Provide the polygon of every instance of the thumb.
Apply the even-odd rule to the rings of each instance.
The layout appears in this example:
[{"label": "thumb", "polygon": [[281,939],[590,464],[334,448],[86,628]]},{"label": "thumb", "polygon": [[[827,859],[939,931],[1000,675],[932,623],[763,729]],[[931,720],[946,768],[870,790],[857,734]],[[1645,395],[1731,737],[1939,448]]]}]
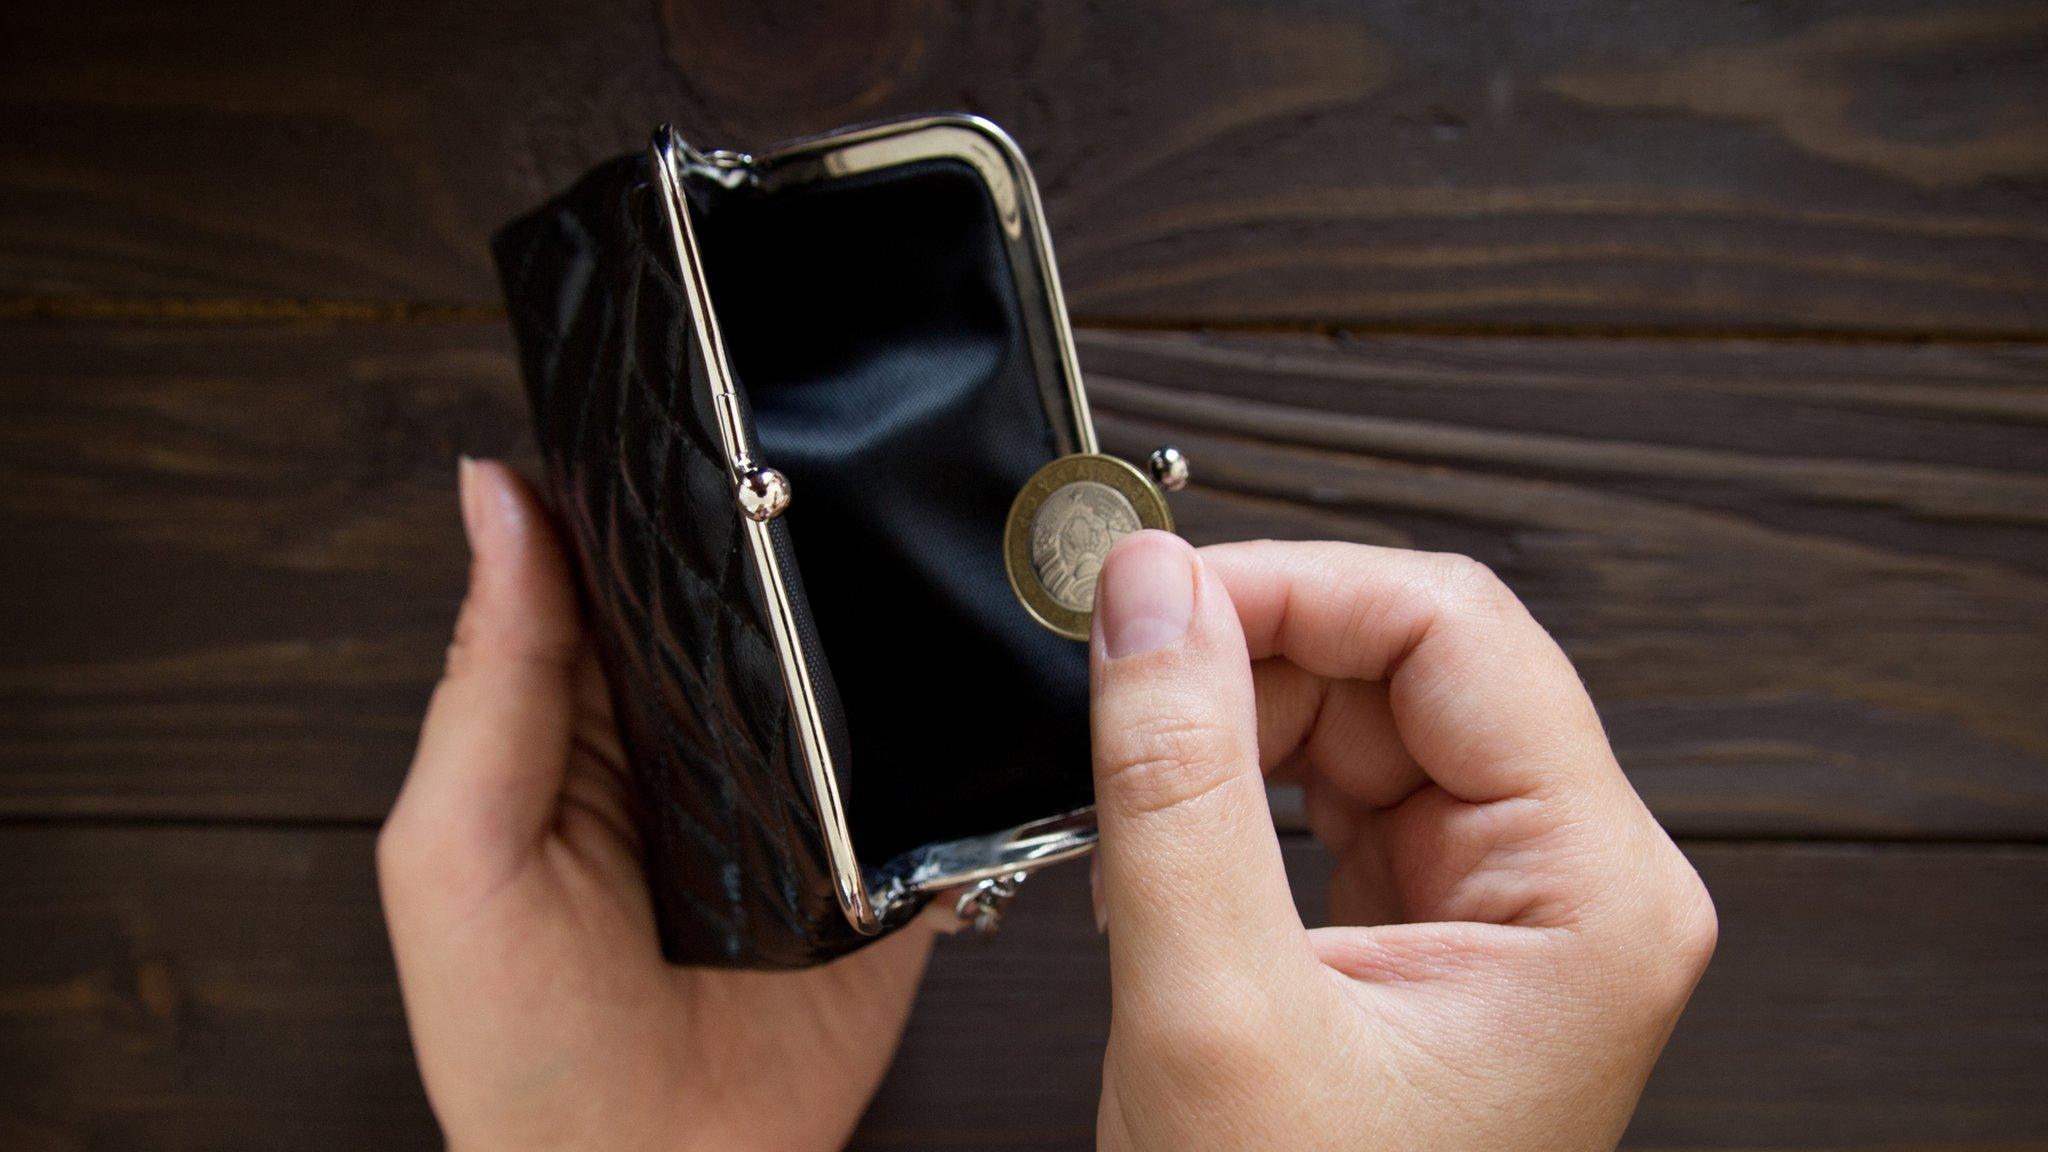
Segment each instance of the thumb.
[{"label": "thumb", "polygon": [[1146,531],[1119,541],[1099,576],[1092,646],[1092,731],[1104,905],[1117,993],[1177,1002],[1236,974],[1255,979],[1290,952],[1307,955],[1304,931],[1291,898],[1259,768],[1254,688],[1248,652],[1234,606],[1220,580],[1207,575],[1195,549],[1171,534]]},{"label": "thumb", "polygon": [[539,841],[555,814],[567,760],[573,713],[573,678],[580,651],[580,626],[567,565],[546,513],[530,488],[504,463],[463,459],[460,474],[462,516],[472,553],[470,584],[443,675],[431,702],[411,769],[385,830],[386,844],[412,846],[439,863],[441,872],[496,872],[518,860]]}]

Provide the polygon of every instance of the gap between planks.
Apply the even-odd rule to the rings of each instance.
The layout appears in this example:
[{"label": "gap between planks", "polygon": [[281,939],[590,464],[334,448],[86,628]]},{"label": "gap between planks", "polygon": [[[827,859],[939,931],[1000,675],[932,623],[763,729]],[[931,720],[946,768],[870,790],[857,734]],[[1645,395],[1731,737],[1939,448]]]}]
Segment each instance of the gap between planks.
[{"label": "gap between planks", "polygon": [[[1299,335],[1338,338],[1401,337],[1528,340],[1532,339],[1693,342],[1732,341],[1800,344],[2048,346],[2048,333],[1959,329],[1667,326],[1493,322],[1380,322],[1272,321],[1193,316],[1139,320],[1078,314],[1071,319],[1077,329],[1145,333],[1211,332],[1239,334]],[[148,297],[0,294],[0,320],[38,319],[213,324],[321,322],[408,325],[466,324],[499,321],[506,317],[502,305],[454,302],[325,300],[280,298]]]}]

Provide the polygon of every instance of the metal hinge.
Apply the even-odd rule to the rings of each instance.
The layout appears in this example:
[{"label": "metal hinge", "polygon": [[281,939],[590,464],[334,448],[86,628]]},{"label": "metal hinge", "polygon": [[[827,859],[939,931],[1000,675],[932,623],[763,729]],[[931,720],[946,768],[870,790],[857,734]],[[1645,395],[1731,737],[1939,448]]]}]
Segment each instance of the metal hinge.
[{"label": "metal hinge", "polygon": [[978,936],[986,938],[994,935],[999,927],[1003,911],[1029,873],[1017,872],[978,881],[963,891],[955,903],[955,914]]},{"label": "metal hinge", "polygon": [[685,169],[688,174],[706,178],[728,189],[737,188],[753,181],[756,176],[753,157],[749,153],[723,149],[718,149],[707,152],[699,150],[686,141],[681,141]]}]

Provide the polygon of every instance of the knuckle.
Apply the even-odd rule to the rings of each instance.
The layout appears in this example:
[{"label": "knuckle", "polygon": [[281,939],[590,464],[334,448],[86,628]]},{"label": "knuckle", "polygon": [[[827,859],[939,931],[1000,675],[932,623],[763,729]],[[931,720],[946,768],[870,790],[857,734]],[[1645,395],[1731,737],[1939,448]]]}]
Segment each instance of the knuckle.
[{"label": "knuckle", "polygon": [[1633,993],[1623,998],[1626,1006],[1655,1013],[1668,1013],[1686,1002],[1708,966],[1718,942],[1718,917],[1704,884],[1687,868],[1680,883],[1668,887],[1654,905],[1655,911],[1641,927],[1633,960],[1626,966],[1632,973],[1624,978]]},{"label": "knuckle", "polygon": [[1501,617],[1520,609],[1520,601],[1510,587],[1486,564],[1466,555],[1447,553],[1439,555],[1437,564],[1436,589],[1442,605],[1450,610],[1483,617]]},{"label": "knuckle", "polygon": [[470,616],[466,610],[459,619],[455,634],[445,650],[442,671],[442,682],[457,681],[473,675],[487,664],[481,649],[481,644],[474,625],[466,623]]},{"label": "knuckle", "polygon": [[1150,1015],[1144,1030],[1149,1046],[1165,1066],[1181,1074],[1182,1081],[1214,1085],[1253,1076],[1265,1061],[1271,1046],[1266,1038],[1272,1016],[1264,997],[1251,990],[1209,990],[1199,1004],[1180,1006]]},{"label": "knuckle", "polygon": [[524,669],[554,675],[573,672],[583,651],[577,635],[559,633],[531,622],[518,622],[508,627],[490,623],[471,600],[459,612],[451,641],[444,654],[443,680],[463,679],[484,670],[501,668]]},{"label": "knuckle", "polygon": [[475,664],[486,631],[480,618],[482,614],[473,597],[464,601],[458,612],[451,640],[445,652],[444,663],[444,677],[453,678]]},{"label": "knuckle", "polygon": [[386,897],[417,901],[476,891],[482,878],[489,876],[493,857],[489,817],[445,819],[402,801],[385,820],[374,845],[374,864],[379,887]]},{"label": "knuckle", "polygon": [[1126,812],[1144,814],[1178,807],[1204,796],[1233,775],[1240,759],[1241,741],[1237,733],[1219,721],[1199,715],[1163,714],[1126,724],[1116,731],[1100,789]]},{"label": "knuckle", "polygon": [[1706,969],[1716,949],[1719,939],[1718,913],[1704,884],[1688,867],[1678,898],[1674,901],[1664,929],[1666,947],[1694,981]]},{"label": "knuckle", "polygon": [[1342,610],[1342,617],[1335,636],[1338,651],[1350,653],[1372,650],[1376,636],[1384,629],[1387,616],[1387,607],[1370,594],[1352,597]]},{"label": "knuckle", "polygon": [[416,856],[415,838],[408,833],[401,818],[395,813],[386,819],[377,836],[374,847],[374,862],[380,885],[387,888],[407,874],[411,862]]}]

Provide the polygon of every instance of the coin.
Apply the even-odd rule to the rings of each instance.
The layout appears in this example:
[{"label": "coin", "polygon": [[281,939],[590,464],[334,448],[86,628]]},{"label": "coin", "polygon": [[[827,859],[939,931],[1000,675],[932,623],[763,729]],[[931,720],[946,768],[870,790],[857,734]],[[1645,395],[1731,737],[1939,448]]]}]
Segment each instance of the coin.
[{"label": "coin", "polygon": [[1092,611],[1096,579],[1110,549],[1119,538],[1139,528],[1138,516],[1130,501],[1113,488],[1095,481],[1073,481],[1053,491],[1039,507],[1030,524],[1030,555],[1033,572],[1048,595],[1062,607],[1079,612]]},{"label": "coin", "polygon": [[1048,629],[1071,640],[1088,639],[1098,575],[1115,541],[1142,528],[1172,530],[1172,518],[1163,496],[1141,470],[1117,458],[1099,454],[1077,454],[1059,458],[1045,465],[1023,486],[1011,506],[1005,529],[1005,564],[1012,589],[1031,617]]}]

